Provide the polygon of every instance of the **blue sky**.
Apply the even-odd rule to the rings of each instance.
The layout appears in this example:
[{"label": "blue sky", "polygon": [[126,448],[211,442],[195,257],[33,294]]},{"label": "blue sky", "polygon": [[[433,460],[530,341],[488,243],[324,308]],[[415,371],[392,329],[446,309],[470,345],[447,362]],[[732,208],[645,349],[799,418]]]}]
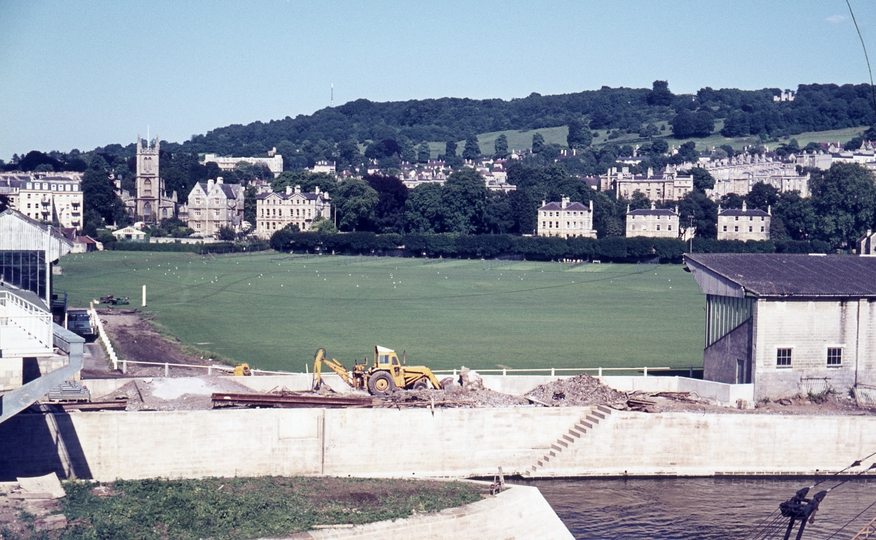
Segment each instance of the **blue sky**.
[{"label": "blue sky", "polygon": [[[666,79],[674,93],[692,93],[702,87],[756,89],[767,87],[793,88],[802,83],[862,83],[870,80],[862,49],[844,0],[753,1],[674,0],[524,1],[360,1],[308,2],[295,0],[207,1],[0,0],[0,160],[32,150],[88,150],[111,143],[128,144],[147,132],[176,143],[219,126],[308,114],[329,105],[331,84],[336,105],[360,98],[383,101],[446,97],[506,98],[568,93],[608,86],[649,87],[654,79]],[[876,64],[876,1],[850,0],[872,59]]]}]

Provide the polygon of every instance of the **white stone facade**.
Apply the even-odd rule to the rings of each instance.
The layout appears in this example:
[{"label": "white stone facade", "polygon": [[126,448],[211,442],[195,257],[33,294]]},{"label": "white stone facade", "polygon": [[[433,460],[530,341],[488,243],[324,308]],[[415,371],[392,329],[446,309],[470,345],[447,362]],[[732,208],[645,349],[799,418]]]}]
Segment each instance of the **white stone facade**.
[{"label": "white stone facade", "polygon": [[81,189],[81,174],[76,172],[60,172],[58,173],[18,173],[11,175],[3,175],[3,183],[10,201],[10,206],[32,219],[44,222],[57,221],[62,228],[82,229],[83,195]]},{"label": "white stone facade", "polygon": [[292,187],[288,186],[285,192],[279,193],[275,192],[258,194],[257,198],[256,215],[256,235],[262,238],[270,238],[272,234],[290,224],[296,224],[301,231],[308,231],[316,219],[331,219],[331,200],[327,192],[321,192],[317,186],[314,193],[302,192],[299,186]]},{"label": "white stone facade", "polygon": [[563,238],[576,237],[596,238],[596,232],[593,228],[593,205],[592,200],[587,207],[579,202],[570,202],[569,197],[565,197],[559,202],[544,203],[538,210],[538,225],[537,232],[538,236],[555,236]]},{"label": "white stone facade", "polygon": [[721,210],[720,205],[718,211],[717,240],[761,241],[770,239],[771,210],[765,211],[757,209],[748,209],[747,204],[743,200],[742,209],[733,209]]},{"label": "white stone facade", "polygon": [[258,164],[266,166],[276,178],[283,172],[283,160],[281,155],[276,154],[270,157],[221,157],[214,154],[206,154],[204,157],[204,164],[211,162],[216,163],[222,171],[234,170],[238,163],[243,162],[254,165]]},{"label": "white stone facade", "polygon": [[626,217],[626,237],[678,238],[680,234],[678,210],[656,209],[653,202],[650,209],[638,209],[630,211],[628,206]]}]

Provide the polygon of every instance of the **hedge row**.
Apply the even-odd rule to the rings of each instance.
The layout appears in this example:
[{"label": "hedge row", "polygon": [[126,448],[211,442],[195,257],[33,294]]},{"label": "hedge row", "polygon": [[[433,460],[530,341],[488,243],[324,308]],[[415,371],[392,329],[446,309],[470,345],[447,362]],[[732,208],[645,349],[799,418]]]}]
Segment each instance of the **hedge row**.
[{"label": "hedge row", "polygon": [[[519,256],[530,260],[593,259],[622,262],[639,261],[658,257],[662,261],[680,261],[683,254],[688,251],[688,244],[677,239],[606,237],[597,240],[579,237],[566,239],[546,237],[524,237],[509,235],[408,234],[404,235],[393,234],[379,235],[368,232],[341,234],[278,231],[271,239],[270,246],[277,251],[314,252],[345,254],[398,254],[404,256],[480,258],[491,258],[507,256]],[[705,239],[694,239],[693,252],[708,253],[795,253],[826,252],[829,246],[824,242],[768,241],[721,241]]]},{"label": "hedge row", "polygon": [[201,254],[211,253],[216,254],[271,250],[271,245],[267,242],[237,243],[224,242],[205,244],[171,243],[125,242],[116,242],[105,244],[105,249],[109,250],[126,251],[174,252],[191,252]]}]

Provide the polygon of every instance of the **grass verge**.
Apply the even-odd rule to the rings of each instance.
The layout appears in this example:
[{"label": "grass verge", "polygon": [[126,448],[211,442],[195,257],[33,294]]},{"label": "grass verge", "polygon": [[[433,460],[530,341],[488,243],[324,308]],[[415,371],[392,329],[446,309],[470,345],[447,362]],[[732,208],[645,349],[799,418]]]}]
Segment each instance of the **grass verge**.
[{"label": "grass verge", "polygon": [[64,483],[67,496],[62,500],[62,510],[70,524],[65,530],[39,534],[31,529],[19,538],[86,539],[195,539],[199,538],[240,539],[288,535],[309,530],[318,525],[357,524],[405,518],[417,513],[429,513],[478,501],[486,490],[480,485],[456,482],[319,477],[261,477],[257,478],[213,478],[197,480],[169,480],[161,479],[118,481],[102,485],[76,480]]}]

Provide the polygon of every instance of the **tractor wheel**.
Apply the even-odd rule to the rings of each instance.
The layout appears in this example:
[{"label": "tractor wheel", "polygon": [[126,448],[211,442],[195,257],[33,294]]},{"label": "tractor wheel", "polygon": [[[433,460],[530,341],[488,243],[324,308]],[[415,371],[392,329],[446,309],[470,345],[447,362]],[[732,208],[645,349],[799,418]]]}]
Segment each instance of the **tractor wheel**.
[{"label": "tractor wheel", "polygon": [[391,393],[395,388],[395,384],[390,374],[386,372],[382,371],[374,374],[368,379],[368,388],[370,393],[376,395],[385,395]]},{"label": "tractor wheel", "polygon": [[429,382],[425,379],[420,379],[414,383],[412,388],[415,390],[424,390],[429,389]]}]

